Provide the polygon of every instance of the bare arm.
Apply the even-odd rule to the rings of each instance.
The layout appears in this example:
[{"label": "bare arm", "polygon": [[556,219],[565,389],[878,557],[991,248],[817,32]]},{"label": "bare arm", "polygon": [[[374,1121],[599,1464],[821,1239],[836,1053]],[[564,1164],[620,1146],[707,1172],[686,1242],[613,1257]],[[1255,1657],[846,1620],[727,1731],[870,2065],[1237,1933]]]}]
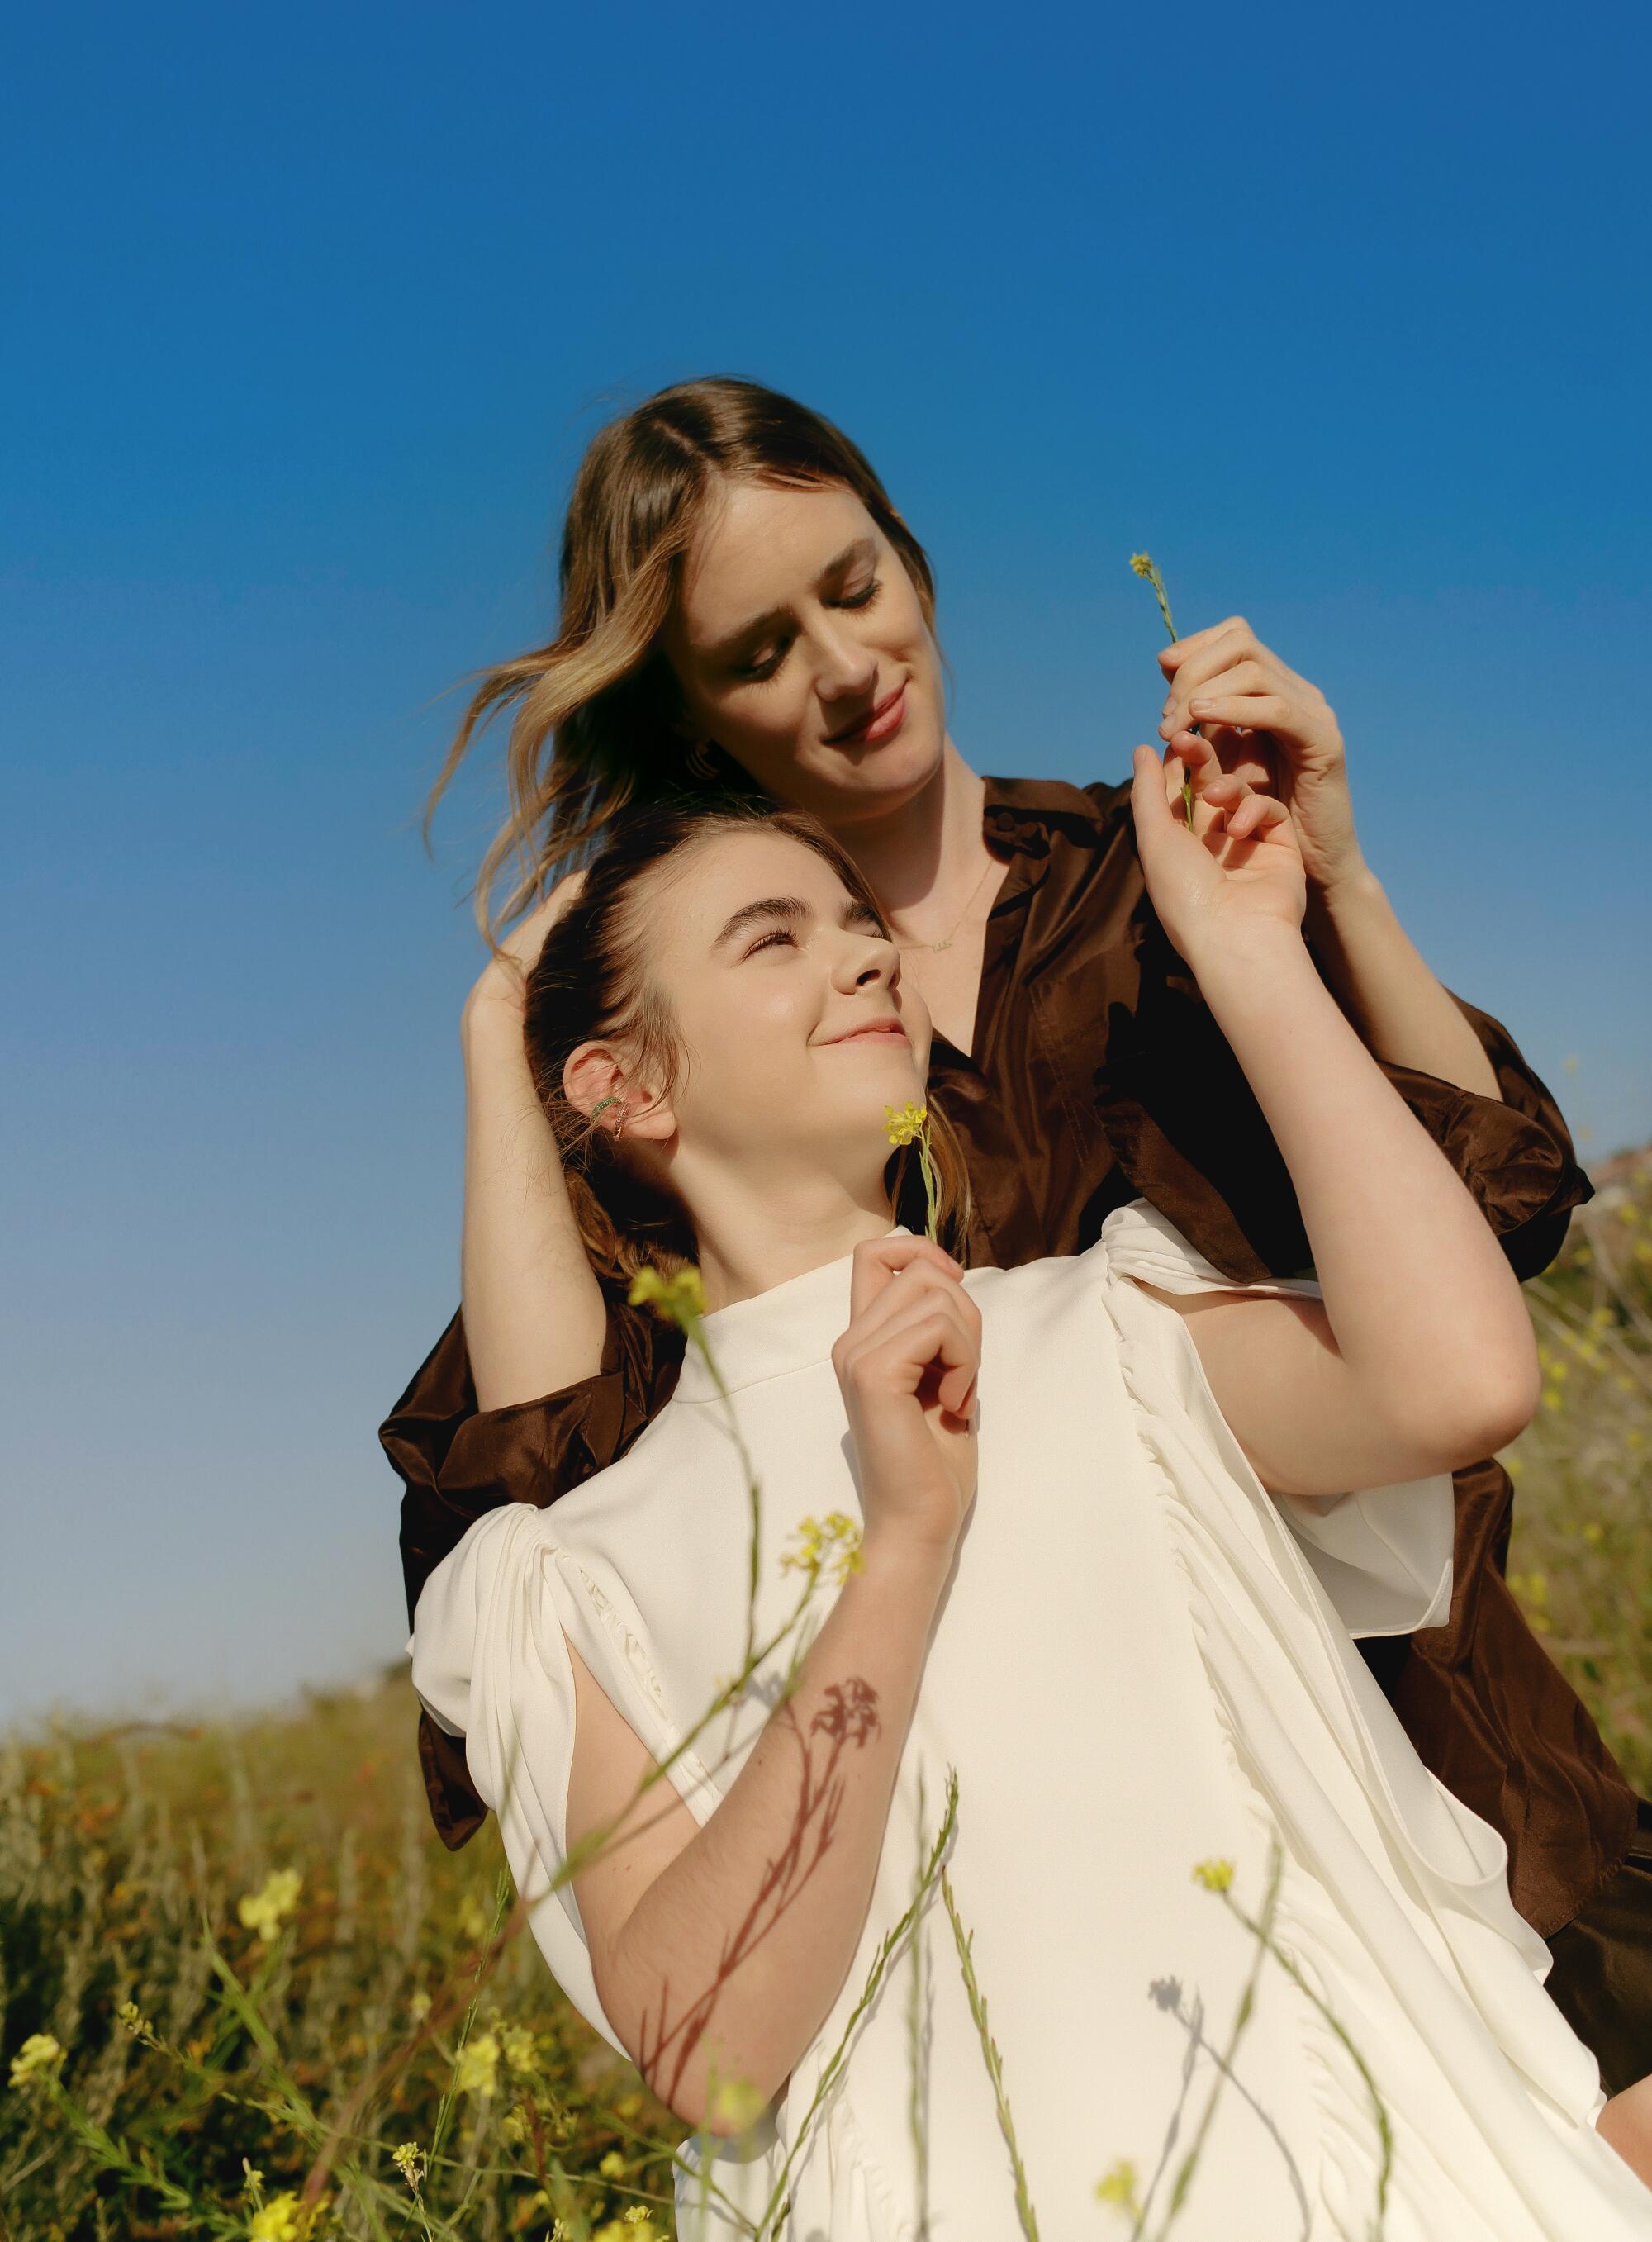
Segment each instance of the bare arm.
[{"label": "bare arm", "polygon": [[1362,861],[1333,888],[1311,895],[1308,923],[1323,975],[1368,1049],[1377,1057],[1500,1101],[1501,1094],[1494,1070],[1474,1030],[1410,941],[1376,876]]},{"label": "bare arm", "polygon": [[1318,976],[1299,932],[1304,883],[1290,821],[1231,777],[1203,782],[1195,841],[1172,818],[1154,757],[1138,750],[1135,795],[1138,841],[1154,903],[1245,1071],[1293,1177],[1312,1248],[1324,1303],[1204,1299],[1183,1306],[1218,1402],[1265,1483],[1282,1493],[1316,1494],[1430,1476],[1487,1453],[1514,1436],[1536,1406],[1535,1347],[1518,1284],[1470,1194],[1393,1089]]},{"label": "bare arm", "polygon": [[573,1215],[554,1137],[534,1089],[523,1040],[523,972],[536,959],[548,927],[576,891],[574,881],[565,881],[504,944],[510,963],[492,962],[467,1002],[460,1031],[467,1088],[461,1279],[464,1332],[480,1409],[487,1411],[539,1398],[599,1373],[606,1327],[606,1309]]},{"label": "bare arm", "polygon": [[[702,1829],[663,1782],[644,1795],[610,1847],[574,1882],[604,2010],[651,2086],[685,2122],[718,2132],[740,2129],[712,2098],[712,2078],[744,2082],[770,2101],[823,2023],[843,1984],[865,1923],[890,1802],[950,1552],[868,1544],[863,1571],[849,1577],[802,1662],[796,1694],[772,1715],[731,1789]],[[654,1762],[574,1652],[578,1732],[567,1809],[569,1846],[622,1809]]]},{"label": "bare arm", "polygon": [[[619,1834],[574,1881],[598,1990],[609,2021],[657,2093],[688,2122],[715,2131],[739,2130],[712,2098],[712,2078],[742,2080],[771,2100],[823,2024],[843,1983],[865,1922],[896,1778],[919,1687],[933,1620],[974,1488],[974,1434],[967,1422],[979,1357],[979,1319],[954,1264],[925,1239],[883,1238],[856,1252],[852,1320],[835,1354],[861,1476],[865,1524],[862,1570],[849,1575],[801,1664],[796,1692],[772,1714],[735,1780],[703,1829],[661,1783],[638,1802]],[[651,1764],[647,1752],[574,1653],[577,1731],[566,1815],[569,1848],[623,1811]]]}]

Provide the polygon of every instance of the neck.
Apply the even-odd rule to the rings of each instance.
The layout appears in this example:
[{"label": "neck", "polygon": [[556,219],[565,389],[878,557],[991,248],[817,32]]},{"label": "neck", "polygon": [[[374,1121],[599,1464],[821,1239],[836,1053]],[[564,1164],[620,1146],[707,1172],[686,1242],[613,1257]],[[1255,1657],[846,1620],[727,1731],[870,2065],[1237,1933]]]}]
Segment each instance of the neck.
[{"label": "neck", "polygon": [[693,1214],[701,1272],[708,1312],[729,1306],[850,1253],[859,1243],[884,1235],[895,1223],[880,1166],[855,1181],[815,1171],[805,1176],[755,1172],[749,1164],[678,1177],[678,1185]]},{"label": "neck", "polygon": [[897,807],[836,829],[836,836],[849,850],[885,910],[898,913],[918,909],[931,900],[944,904],[983,875],[986,851],[982,829],[984,782],[965,763],[949,735],[935,771],[919,791]]}]

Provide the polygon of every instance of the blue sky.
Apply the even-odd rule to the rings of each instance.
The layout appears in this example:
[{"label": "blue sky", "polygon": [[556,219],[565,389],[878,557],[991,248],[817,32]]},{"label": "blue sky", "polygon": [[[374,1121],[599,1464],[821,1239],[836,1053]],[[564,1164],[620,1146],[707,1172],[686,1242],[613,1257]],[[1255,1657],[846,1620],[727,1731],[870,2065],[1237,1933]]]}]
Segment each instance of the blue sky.
[{"label": "blue sky", "polygon": [[487,773],[458,791],[426,858],[416,820],[464,672],[546,632],[560,505],[580,449],[608,412],[687,373],[741,371],[794,391],[840,420],[869,452],[937,561],[958,742],[979,769],[1116,777],[1158,720],[1157,614],[1125,559],[1145,544],[1163,563],[1185,628],[1239,609],[1339,710],[1367,852],[1441,977],[1509,1022],[1595,1155],[1652,1135],[1644,762],[1649,624],[1647,19],[1639,7],[1136,10],[359,7],[276,10],[55,8],[11,31],[0,143],[8,213],[0,688],[8,824],[0,1163],[6,1180],[0,1717],[59,1702],[97,1713],[247,1701],[365,1673],[403,1642],[393,1482],[373,1433],[456,1297],[461,1091],[456,1019],[480,957],[461,892],[499,803]]}]

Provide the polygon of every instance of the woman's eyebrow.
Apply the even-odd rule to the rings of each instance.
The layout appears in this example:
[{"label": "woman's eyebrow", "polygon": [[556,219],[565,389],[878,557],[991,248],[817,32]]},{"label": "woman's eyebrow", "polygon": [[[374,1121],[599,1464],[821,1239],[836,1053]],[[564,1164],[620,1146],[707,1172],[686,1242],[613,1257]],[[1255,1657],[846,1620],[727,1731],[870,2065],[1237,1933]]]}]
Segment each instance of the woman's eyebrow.
[{"label": "woman's eyebrow", "polygon": [[733,913],[722,927],[712,945],[714,950],[730,941],[743,929],[757,922],[778,920],[797,923],[809,916],[809,906],[796,896],[776,896],[753,902]]},{"label": "woman's eyebrow", "polygon": [[[749,641],[768,633],[787,619],[789,610],[780,606],[750,620],[713,643],[708,650],[714,658],[725,658],[742,650]],[[870,537],[863,535],[853,540],[823,567],[816,579],[816,588],[830,581],[858,560],[876,558],[876,545]]]},{"label": "woman's eyebrow", "polygon": [[[809,905],[796,896],[776,896],[750,903],[732,914],[715,937],[712,948],[715,950],[753,923],[778,920],[796,924],[813,916]],[[845,928],[859,919],[883,929],[876,912],[864,902],[852,896],[846,897],[839,914],[840,923]]]}]

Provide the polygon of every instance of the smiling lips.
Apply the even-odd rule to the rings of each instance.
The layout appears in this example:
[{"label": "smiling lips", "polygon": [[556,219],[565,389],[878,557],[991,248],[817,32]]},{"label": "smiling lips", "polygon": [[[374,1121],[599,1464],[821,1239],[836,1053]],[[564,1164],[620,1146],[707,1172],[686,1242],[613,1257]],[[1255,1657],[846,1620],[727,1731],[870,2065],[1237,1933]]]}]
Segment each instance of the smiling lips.
[{"label": "smiling lips", "polygon": [[827,737],[826,745],[857,746],[877,743],[893,735],[903,721],[906,683],[904,680],[899,687],[850,725]]},{"label": "smiling lips", "polygon": [[832,1044],[840,1044],[853,1040],[877,1040],[906,1042],[910,1040],[902,1022],[897,1017],[890,1017],[866,1024],[829,1040]]}]

